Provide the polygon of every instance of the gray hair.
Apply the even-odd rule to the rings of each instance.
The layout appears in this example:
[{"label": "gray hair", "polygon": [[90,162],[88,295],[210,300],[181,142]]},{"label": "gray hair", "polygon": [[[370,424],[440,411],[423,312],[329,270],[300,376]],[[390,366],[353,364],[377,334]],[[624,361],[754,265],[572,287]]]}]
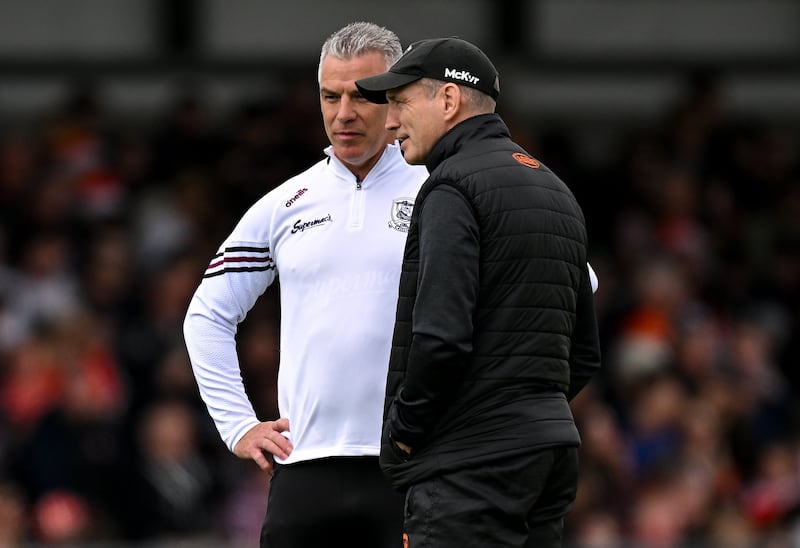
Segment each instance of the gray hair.
[{"label": "gray hair", "polygon": [[[464,103],[470,110],[479,113],[487,113],[494,112],[496,107],[496,101],[490,96],[474,88],[462,85],[459,85]],[[440,80],[429,78],[423,78],[418,81],[424,89],[428,99],[432,99],[446,82]]]},{"label": "gray hair", "polygon": [[324,43],[321,50],[318,72],[318,81],[321,80],[322,62],[329,56],[339,59],[346,60],[373,52],[381,53],[385,57],[387,70],[402,54],[402,47],[399,39],[395,33],[390,30],[375,24],[366,22],[354,22],[349,24],[332,34]]}]

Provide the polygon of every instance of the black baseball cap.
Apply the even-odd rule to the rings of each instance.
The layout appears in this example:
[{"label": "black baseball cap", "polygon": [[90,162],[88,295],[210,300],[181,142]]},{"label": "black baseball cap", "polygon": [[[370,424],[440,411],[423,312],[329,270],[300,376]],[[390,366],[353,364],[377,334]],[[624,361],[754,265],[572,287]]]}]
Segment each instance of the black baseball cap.
[{"label": "black baseball cap", "polygon": [[398,60],[385,73],[361,79],[355,82],[362,96],[372,103],[387,104],[386,91],[406,85],[423,78],[429,78],[458,84],[474,88],[496,99],[499,94],[499,75],[491,60],[476,46],[464,40],[456,38],[440,38],[423,40],[412,43]]}]

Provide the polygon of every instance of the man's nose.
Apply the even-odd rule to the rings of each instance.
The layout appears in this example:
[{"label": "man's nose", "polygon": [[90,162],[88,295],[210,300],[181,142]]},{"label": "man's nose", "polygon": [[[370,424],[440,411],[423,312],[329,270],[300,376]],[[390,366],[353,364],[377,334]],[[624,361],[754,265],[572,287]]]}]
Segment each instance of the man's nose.
[{"label": "man's nose", "polygon": [[340,100],[339,109],[337,114],[337,118],[341,120],[350,120],[354,119],[356,115],[355,106],[354,102],[350,98],[346,96],[342,96]]},{"label": "man's nose", "polygon": [[388,130],[396,130],[399,126],[399,122],[397,117],[393,113],[391,107],[388,112],[386,117],[385,128]]}]

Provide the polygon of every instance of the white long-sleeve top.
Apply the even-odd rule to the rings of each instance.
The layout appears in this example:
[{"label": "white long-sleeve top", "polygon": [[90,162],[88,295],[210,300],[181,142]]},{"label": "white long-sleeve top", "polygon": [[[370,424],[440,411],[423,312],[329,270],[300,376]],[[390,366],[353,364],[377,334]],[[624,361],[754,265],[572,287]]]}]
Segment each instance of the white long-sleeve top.
[{"label": "white long-sleeve top", "polygon": [[281,307],[280,360],[278,378],[278,403],[280,415],[289,419],[293,453],[281,464],[331,456],[378,455],[387,369],[395,315],[400,269],[410,214],[417,191],[428,174],[424,167],[407,165],[396,145],[390,145],[364,180],[360,181],[326,148],[326,158],[265,195],[247,211],[211,261],[189,305],[184,324],[184,336],[199,392],[230,451],[247,431],[260,422],[245,391],[236,350],[236,329],[268,286],[279,276]]}]

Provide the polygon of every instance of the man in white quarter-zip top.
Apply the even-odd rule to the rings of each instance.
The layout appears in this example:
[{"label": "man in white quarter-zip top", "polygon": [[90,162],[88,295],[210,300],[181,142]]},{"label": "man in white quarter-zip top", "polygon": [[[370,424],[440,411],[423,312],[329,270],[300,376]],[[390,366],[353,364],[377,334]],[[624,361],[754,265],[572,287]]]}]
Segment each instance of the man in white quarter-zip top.
[{"label": "man in white quarter-zip top", "polygon": [[[238,457],[252,460],[271,477],[261,546],[301,548],[340,544],[375,548],[402,547],[403,496],[391,487],[378,466],[385,388],[403,251],[416,193],[428,174],[424,166],[410,166],[403,158],[393,132],[385,129],[387,107],[363,99],[354,80],[385,72],[403,52],[395,33],[372,23],[354,22],[333,33],[321,47],[318,76],[323,123],[330,143],[320,161],[266,193],[243,216],[211,260],[190,303],[184,324],[184,337],[201,396],[227,447]],[[279,417],[258,417],[244,387],[235,341],[237,327],[271,283],[280,280],[281,321],[278,396]]]}]

